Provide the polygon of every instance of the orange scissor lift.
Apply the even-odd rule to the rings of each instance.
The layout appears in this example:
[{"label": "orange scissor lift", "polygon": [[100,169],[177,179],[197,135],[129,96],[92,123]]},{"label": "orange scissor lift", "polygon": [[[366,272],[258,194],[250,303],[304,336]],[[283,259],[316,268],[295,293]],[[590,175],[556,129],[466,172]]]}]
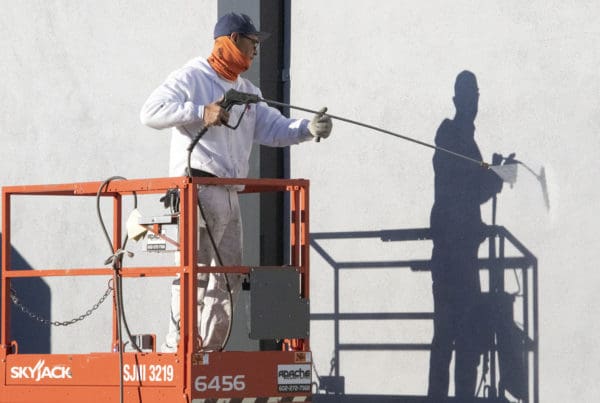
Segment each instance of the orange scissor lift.
[{"label": "orange scissor lift", "polygon": [[[202,403],[215,402],[260,402],[311,401],[312,360],[308,336],[309,262],[309,204],[309,184],[307,180],[263,179],[230,179],[175,177],[111,181],[100,191],[102,182],[91,182],[51,185],[11,186],[2,188],[2,249],[0,369],[0,403],[48,402],[141,402],[145,403],[168,402]],[[10,280],[27,277],[104,276],[116,282],[117,277],[172,277],[180,275],[181,293],[181,336],[176,353],[158,353],[154,341],[150,350],[143,352],[119,351],[117,303],[113,291],[112,340],[107,340],[107,351],[78,354],[18,354],[18,340],[11,340],[10,321]],[[11,267],[11,205],[15,196],[96,196],[113,198],[113,249],[118,252],[121,244],[123,197],[132,195],[161,193],[174,188],[180,191],[180,208],[178,217],[180,261],[179,266],[99,268],[16,270]],[[282,351],[227,351],[215,352],[201,351],[197,328],[196,279],[199,271],[225,273],[242,273],[261,278],[259,285],[269,284],[271,274],[286,273],[283,282],[295,284],[284,298],[302,301],[301,308],[306,314],[296,320],[305,322],[306,334],[302,337],[285,337]],[[245,185],[244,193],[267,192],[287,192],[289,196],[290,230],[290,265],[281,267],[205,267],[197,265],[197,185]],[[269,301],[267,296],[259,301],[256,308],[267,313],[269,304],[280,305],[279,301]],[[123,366],[138,375],[123,377]],[[280,321],[269,314],[267,318],[277,326]],[[281,285],[280,279],[272,284]],[[294,316],[286,312],[284,317]]]}]

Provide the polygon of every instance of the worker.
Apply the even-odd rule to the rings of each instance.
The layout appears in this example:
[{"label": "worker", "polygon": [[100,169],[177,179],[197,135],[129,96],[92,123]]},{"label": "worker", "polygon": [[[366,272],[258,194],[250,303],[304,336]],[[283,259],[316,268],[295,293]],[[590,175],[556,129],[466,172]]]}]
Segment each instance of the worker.
[{"label": "worker", "polygon": [[[258,45],[270,35],[258,30],[246,14],[229,13],[219,18],[214,28],[214,47],[208,58],[197,57],[169,75],[167,79],[153,91],[143,106],[140,115],[142,123],[156,129],[171,128],[170,163],[169,176],[181,176],[185,175],[226,178],[246,178],[248,173],[252,143],[276,147],[284,147],[314,139],[324,139],[330,135],[332,128],[331,118],[321,113],[315,115],[312,120],[287,118],[264,102],[245,105],[236,105],[229,111],[222,108],[218,103],[229,89],[262,96],[260,90],[240,74],[248,70],[257,54]],[[199,220],[199,244],[198,257],[200,265],[213,265],[238,266],[242,264],[242,225],[238,196],[241,186],[202,186],[197,190],[203,216]],[[233,308],[243,281],[239,274],[203,273],[198,278],[198,322],[203,351],[221,351],[225,346],[231,324]],[[165,343],[160,347],[164,353],[176,351],[180,336],[179,279],[175,279],[171,289],[171,316]],[[187,148],[194,137],[203,128],[209,128],[191,152],[191,172],[187,172]],[[232,128],[241,117],[241,121],[236,129]]]},{"label": "worker", "polygon": [[[502,190],[502,179],[492,171],[437,149],[433,157],[435,196],[430,218],[433,247],[431,262],[432,285],[434,305],[434,332],[431,349],[429,375],[428,396],[432,402],[442,401],[448,394],[449,384],[449,369],[453,348],[455,352],[455,395],[462,403],[474,399],[477,377],[477,367],[482,353],[481,340],[476,339],[485,332],[477,331],[477,326],[487,321],[477,315],[483,312],[478,263],[478,250],[486,235],[486,226],[482,220],[480,206]],[[453,100],[456,110],[454,119],[445,119],[437,131],[435,142],[436,146],[464,155],[478,161],[483,160],[476,141],[474,121],[478,111],[479,91],[475,75],[469,71],[463,71],[456,77]],[[503,160],[500,155],[494,153],[492,164],[497,165]]]}]

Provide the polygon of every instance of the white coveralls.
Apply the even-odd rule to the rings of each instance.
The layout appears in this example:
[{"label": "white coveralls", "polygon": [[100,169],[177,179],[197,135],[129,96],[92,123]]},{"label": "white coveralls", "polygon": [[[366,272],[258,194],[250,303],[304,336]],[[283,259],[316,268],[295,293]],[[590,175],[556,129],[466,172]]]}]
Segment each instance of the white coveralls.
[{"label": "white coveralls", "polygon": [[[142,108],[140,115],[142,123],[156,129],[172,128],[169,176],[185,176],[187,164],[187,148],[195,134],[203,127],[202,121],[204,106],[219,100],[230,89],[262,96],[260,90],[249,81],[240,76],[234,81],[228,81],[217,75],[205,58],[197,57],[172,73],[150,96]],[[193,150],[191,157],[191,167],[224,178],[246,178],[248,173],[250,152],[254,143],[276,147],[283,147],[309,140],[313,138],[308,129],[308,120],[287,119],[277,110],[264,103],[245,105],[235,105],[230,112],[229,125],[236,125],[244,107],[246,111],[238,128],[233,130],[224,126],[211,126]],[[207,222],[225,266],[242,265],[242,226],[237,192],[243,190],[243,186],[204,186],[199,189],[199,197]],[[230,320],[231,308],[224,274],[199,275],[198,304],[199,331],[203,341],[203,349],[212,351],[221,349],[225,341]],[[173,282],[169,330],[162,348],[165,352],[175,352],[179,338],[179,279]],[[199,231],[199,264],[215,264],[213,249],[202,222]],[[228,275],[234,303],[241,287],[240,275]]]}]

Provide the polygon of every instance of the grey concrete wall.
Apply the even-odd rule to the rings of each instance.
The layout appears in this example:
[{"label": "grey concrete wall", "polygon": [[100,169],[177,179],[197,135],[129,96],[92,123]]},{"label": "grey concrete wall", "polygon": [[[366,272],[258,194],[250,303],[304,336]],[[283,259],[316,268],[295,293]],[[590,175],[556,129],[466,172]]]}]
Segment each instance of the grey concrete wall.
[{"label": "grey concrete wall", "polygon": [[[590,1],[449,1],[365,1],[359,2],[310,0],[292,3],[292,104],[318,109],[326,105],[331,113],[374,125],[431,143],[442,119],[453,117],[453,86],[456,75],[466,68],[476,74],[481,94],[475,136],[487,162],[493,152],[514,153],[537,172],[544,165],[549,182],[550,210],[546,212],[539,183],[523,168],[513,189],[507,185],[498,198],[497,223],[505,226],[539,259],[541,396],[543,402],[592,401],[599,391],[591,379],[599,371],[597,335],[599,329],[596,286],[599,280],[597,239],[599,194],[594,159],[599,147],[600,32],[596,23],[600,14],[600,4]],[[379,133],[335,121],[333,136],[325,142],[292,149],[292,176],[311,178],[311,232],[315,234],[427,227],[433,198],[432,150]],[[432,310],[429,274],[400,270],[343,270],[340,275],[340,312],[412,312]],[[426,390],[428,352],[356,352],[341,353],[340,367],[348,393],[423,394]],[[428,258],[431,246],[424,242],[384,243],[377,240],[329,240],[318,242],[335,262]],[[431,326],[414,321],[406,325],[396,321],[342,322],[339,335],[342,343],[364,343],[431,342]],[[312,313],[334,313],[333,268],[314,247],[312,253]],[[316,321],[312,328],[312,346],[319,374],[328,374],[335,344],[332,322]],[[482,208],[484,220],[491,224],[491,205]],[[506,286],[514,292],[517,286],[511,273]]]},{"label": "grey concrete wall", "polygon": [[[0,46],[5,57],[0,69],[2,73],[2,153],[0,185],[68,183],[82,181],[101,181],[116,175],[128,178],[164,177],[168,175],[169,130],[157,131],[143,126],[139,121],[139,109],[150,93],[172,71],[197,55],[208,55],[212,49],[212,32],[217,16],[233,10],[250,14],[259,23],[257,2],[201,2],[181,1],[170,4],[162,2],[51,2],[26,2],[18,6],[2,1]],[[11,245],[25,268],[100,267],[110,253],[96,215],[95,199],[46,198],[18,198],[13,203]],[[50,320],[63,322],[78,317],[99,300],[107,286],[106,278],[47,278],[42,281],[24,280],[14,284],[24,303]],[[36,336],[41,325],[14,311],[14,334],[21,335],[21,351],[83,352],[102,351],[110,348],[110,299],[85,321],[44,330],[51,340],[43,343]],[[160,345],[164,337],[169,316],[170,278],[124,280],[124,290],[127,319],[133,333],[154,333]],[[230,344],[230,348],[255,349],[258,342],[247,340],[247,294],[242,293]],[[245,264],[255,265],[259,263],[258,214],[245,214]],[[140,244],[129,242],[128,248],[137,254],[127,264],[131,266],[173,264],[173,256],[144,253]],[[140,197],[139,208],[144,216],[164,214],[157,196]],[[258,209],[258,196],[246,195],[241,198],[242,210],[252,212]],[[105,200],[102,211],[110,231],[112,219],[111,203]],[[35,298],[34,283],[47,297],[48,306],[39,306],[40,297]],[[259,60],[246,75],[257,83]],[[250,176],[258,176],[258,159],[253,156]],[[131,210],[133,199],[128,199],[124,212]]]},{"label": "grey concrete wall", "polygon": [[[138,117],[141,106],[149,94],[169,73],[197,55],[208,55],[212,48],[212,32],[217,14],[217,2],[179,1],[175,3],[137,1],[123,2],[62,1],[14,3],[2,0],[0,7],[2,62],[0,66],[2,99],[0,106],[2,116],[0,178],[1,185],[68,183],[82,181],[101,181],[116,174],[129,178],[163,177],[168,175],[169,130],[158,131],[142,126]],[[70,199],[56,198],[17,198],[12,215],[12,245],[30,268],[101,267],[110,252],[96,217],[94,198]],[[169,315],[169,278],[125,281],[125,301],[127,318],[133,333],[156,333],[160,343],[163,339]],[[101,297],[107,286],[105,278],[79,278],[45,278],[50,307],[37,306],[53,320],[63,321],[81,315]],[[68,327],[51,327],[49,348],[54,352],[107,351],[110,347],[110,298],[88,319]],[[129,246],[137,254],[129,265],[171,264],[172,256],[148,256],[130,241]],[[140,209],[144,215],[164,214],[156,196],[140,199]],[[23,352],[44,349],[30,331],[30,338],[19,341]],[[29,295],[30,283],[21,282],[15,286],[21,295]],[[112,220],[109,201],[101,204],[109,227]]]}]

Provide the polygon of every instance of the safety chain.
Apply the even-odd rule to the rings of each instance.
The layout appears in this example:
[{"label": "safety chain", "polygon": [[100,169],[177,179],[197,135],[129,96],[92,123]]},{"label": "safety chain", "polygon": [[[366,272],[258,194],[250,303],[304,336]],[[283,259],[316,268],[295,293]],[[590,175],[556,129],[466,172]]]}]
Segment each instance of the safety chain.
[{"label": "safety chain", "polygon": [[105,292],[95,304],[83,314],[77,317],[67,321],[50,321],[39,314],[34,312],[28,307],[22,303],[18,297],[14,288],[10,287],[10,296],[12,303],[20,309],[20,310],[31,318],[46,325],[61,326],[69,326],[83,320],[88,317],[99,308],[102,303],[106,300],[113,290],[111,283],[112,279],[108,282],[108,287]]}]

